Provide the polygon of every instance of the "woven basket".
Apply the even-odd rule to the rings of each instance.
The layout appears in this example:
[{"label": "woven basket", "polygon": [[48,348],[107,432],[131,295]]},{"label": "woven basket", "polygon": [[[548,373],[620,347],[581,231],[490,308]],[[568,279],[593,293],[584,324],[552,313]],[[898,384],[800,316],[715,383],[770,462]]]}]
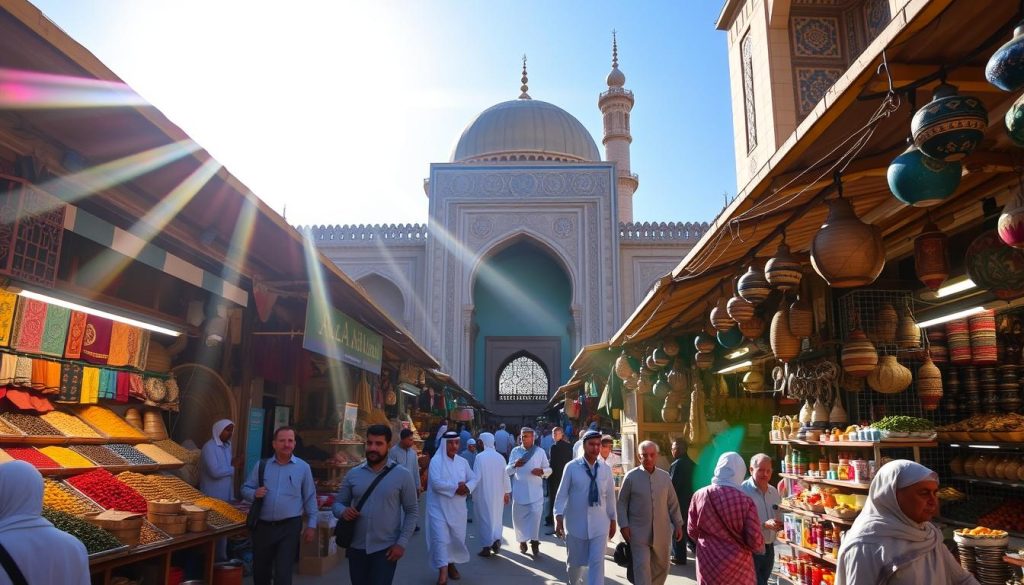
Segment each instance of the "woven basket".
[{"label": "woven basket", "polygon": [[772,320],[770,331],[770,344],[776,359],[783,362],[787,362],[799,355],[800,349],[800,339],[791,332],[789,322],[789,308],[783,304],[782,308],[776,312]]},{"label": "woven basket", "polygon": [[875,347],[863,332],[859,329],[855,329],[850,335],[842,350],[841,357],[841,362],[844,372],[849,376],[863,378],[872,373],[878,364],[878,354]]},{"label": "woven basket", "polygon": [[808,337],[813,333],[813,311],[809,302],[803,299],[799,299],[791,304],[789,308],[789,325],[791,333],[799,338]]},{"label": "woven basket", "polygon": [[870,387],[883,394],[894,394],[902,392],[908,388],[912,380],[912,374],[910,370],[898,362],[894,355],[882,356],[877,367],[868,375],[867,380]]},{"label": "woven basket", "polygon": [[916,389],[921,401],[923,411],[932,411],[936,410],[943,395],[943,390],[941,372],[929,357],[918,370],[917,375]]},{"label": "woven basket", "polygon": [[816,272],[832,287],[844,288],[868,285],[874,282],[883,270],[885,263],[885,250],[879,230],[874,226],[862,222],[856,215],[849,201],[843,198],[829,200],[829,214],[821,228],[814,236],[811,246],[811,263]]}]

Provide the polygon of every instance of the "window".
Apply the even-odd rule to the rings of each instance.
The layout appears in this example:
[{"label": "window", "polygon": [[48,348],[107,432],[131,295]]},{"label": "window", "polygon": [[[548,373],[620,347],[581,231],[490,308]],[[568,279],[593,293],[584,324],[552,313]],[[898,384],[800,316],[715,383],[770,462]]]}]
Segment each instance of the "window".
[{"label": "window", "polygon": [[525,355],[521,355],[510,360],[501,371],[498,378],[498,399],[504,401],[543,400],[547,400],[549,381],[547,373],[539,362]]},{"label": "window", "polygon": [[752,54],[752,41],[748,32],[741,41],[741,62],[742,72],[747,149],[748,153],[757,146],[757,134]]}]

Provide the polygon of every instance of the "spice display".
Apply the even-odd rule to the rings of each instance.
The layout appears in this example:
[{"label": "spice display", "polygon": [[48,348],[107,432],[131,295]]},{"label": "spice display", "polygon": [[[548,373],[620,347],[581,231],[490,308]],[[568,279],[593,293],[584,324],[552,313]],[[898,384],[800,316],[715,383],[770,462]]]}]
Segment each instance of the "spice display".
[{"label": "spice display", "polygon": [[61,467],[68,468],[89,468],[96,467],[94,463],[84,456],[66,447],[52,446],[48,446],[39,449],[40,452],[58,463]]},{"label": "spice display", "polygon": [[8,447],[4,449],[10,457],[30,463],[38,469],[59,469],[61,466],[47,456],[36,449],[29,447]]},{"label": "spice display", "polygon": [[167,499],[175,499],[174,495],[167,490],[161,487],[160,484],[153,480],[153,476],[149,476],[137,473],[127,471],[121,473],[116,476],[118,480],[133,488],[148,501]]},{"label": "spice display", "polygon": [[128,463],[112,451],[101,445],[77,445],[71,447],[71,449],[89,458],[98,465],[107,466],[124,466]]},{"label": "spice display", "polygon": [[148,477],[160,487],[169,493],[173,494],[174,498],[180,500],[185,503],[194,503],[199,499],[205,497],[204,494],[189,484],[176,477],[167,475],[152,475]]},{"label": "spice display", "polygon": [[156,527],[148,521],[144,521],[141,528],[139,541],[139,545],[146,545],[170,539],[171,537]]},{"label": "spice display", "polygon": [[156,465],[155,461],[142,453],[132,445],[124,444],[112,444],[105,446],[113,451],[119,456],[127,461],[131,465]]},{"label": "spice display", "polygon": [[246,515],[238,509],[223,501],[218,499],[204,496],[196,500],[195,503],[197,505],[219,513],[226,517],[234,523],[240,523],[245,521]]},{"label": "spice display", "polygon": [[106,434],[112,437],[133,438],[146,438],[146,436],[110,410],[99,406],[88,406],[77,412],[78,416]]},{"label": "spice display", "polygon": [[930,420],[915,417],[898,415],[896,416],[887,416],[876,422],[872,423],[872,427],[883,430],[898,432],[927,431],[935,429],[933,424]]},{"label": "spice display", "polygon": [[17,413],[5,412],[0,415],[5,421],[13,425],[28,435],[37,436],[63,436],[58,430],[48,423],[36,416]]},{"label": "spice display", "polygon": [[0,417],[0,435],[20,435],[21,433],[16,429],[6,422]]},{"label": "spice display", "polygon": [[60,411],[52,411],[41,415],[41,419],[51,425],[65,435],[72,437],[95,438],[103,437],[91,427],[76,417]]},{"label": "spice display", "polygon": [[100,512],[100,508],[74,492],[69,488],[60,482],[45,478],[44,482],[43,505],[47,507],[74,515],[79,515],[91,512]]},{"label": "spice display", "polygon": [[119,540],[108,532],[84,520],[62,511],[43,506],[42,516],[52,523],[55,527],[76,537],[85,545],[88,555],[123,546]]},{"label": "spice display", "polygon": [[165,465],[181,465],[183,462],[155,445],[145,443],[134,446],[139,452],[153,460],[155,463]]},{"label": "spice display", "polygon": [[147,502],[136,490],[117,480],[114,476],[104,469],[95,470],[68,478],[67,482],[105,508],[132,512],[147,513]]},{"label": "spice display", "polygon": [[237,523],[214,510],[209,510],[208,512],[207,521],[208,525],[213,528],[220,528],[232,525]]},{"label": "spice display", "polygon": [[174,441],[169,439],[154,441],[155,445],[172,456],[184,462],[188,462],[199,459],[200,450],[190,450],[186,449]]}]

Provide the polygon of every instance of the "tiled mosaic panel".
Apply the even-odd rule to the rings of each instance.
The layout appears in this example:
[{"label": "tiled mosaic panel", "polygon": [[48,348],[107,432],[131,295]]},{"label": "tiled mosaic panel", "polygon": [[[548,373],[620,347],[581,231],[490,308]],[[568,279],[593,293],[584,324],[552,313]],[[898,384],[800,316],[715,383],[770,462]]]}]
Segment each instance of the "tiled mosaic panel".
[{"label": "tiled mosaic panel", "polygon": [[839,19],[834,17],[819,17],[795,16],[790,19],[793,52],[796,57],[815,57],[842,58],[839,37]]},{"label": "tiled mosaic panel", "polygon": [[842,74],[844,70],[840,68],[798,67],[796,71],[797,84],[799,99],[799,111],[802,116],[810,112]]}]

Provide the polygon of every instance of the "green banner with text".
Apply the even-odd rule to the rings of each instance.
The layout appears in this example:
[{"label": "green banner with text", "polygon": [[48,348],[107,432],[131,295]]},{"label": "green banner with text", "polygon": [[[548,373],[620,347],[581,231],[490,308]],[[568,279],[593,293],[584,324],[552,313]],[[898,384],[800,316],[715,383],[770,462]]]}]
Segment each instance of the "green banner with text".
[{"label": "green banner with text", "polygon": [[383,341],[382,337],[360,324],[350,317],[328,305],[314,301],[311,294],[307,307],[303,344],[304,349],[326,356],[377,374],[381,371]]}]

